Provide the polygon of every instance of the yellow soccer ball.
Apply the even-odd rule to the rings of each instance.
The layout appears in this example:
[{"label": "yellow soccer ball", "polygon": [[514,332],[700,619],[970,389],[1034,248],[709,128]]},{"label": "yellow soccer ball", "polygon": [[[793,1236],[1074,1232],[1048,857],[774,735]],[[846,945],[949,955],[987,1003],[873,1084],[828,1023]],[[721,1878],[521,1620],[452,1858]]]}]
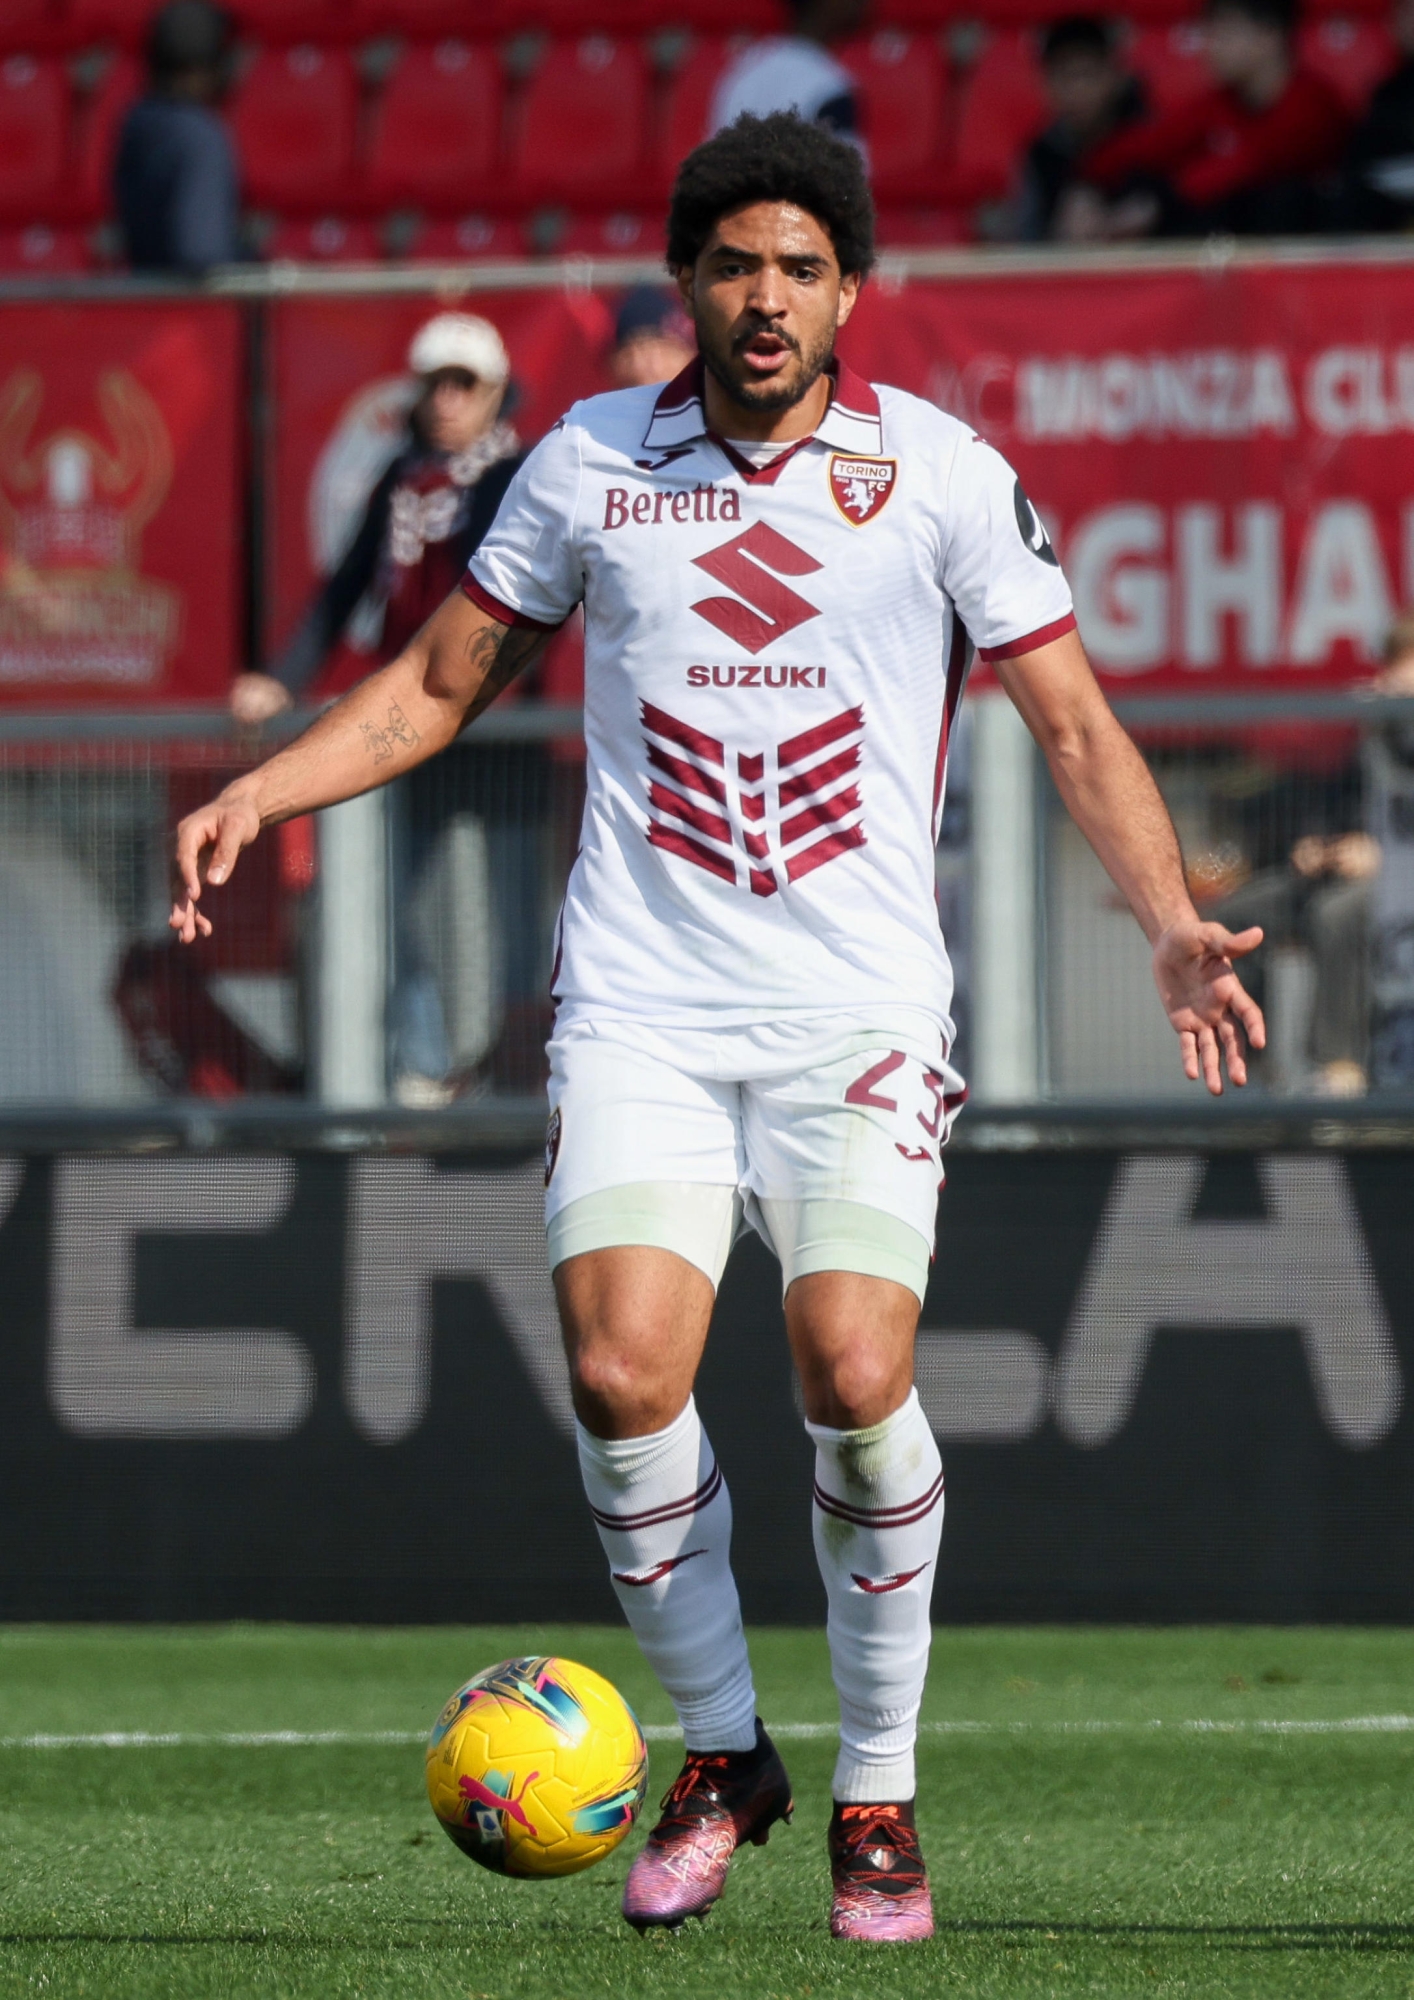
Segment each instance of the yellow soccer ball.
[{"label": "yellow soccer ball", "polygon": [[563,1658],[535,1656],[507,1660],[472,1678],[449,1699],[433,1728],[426,1753],[426,1781],[433,1812],[453,1842],[475,1861],[496,1872],[518,1877],[555,1877],[579,1872],[603,1858],[617,1846],[637,1818],[647,1786],[647,1753],[638,1722],[614,1686],[592,1670]]}]

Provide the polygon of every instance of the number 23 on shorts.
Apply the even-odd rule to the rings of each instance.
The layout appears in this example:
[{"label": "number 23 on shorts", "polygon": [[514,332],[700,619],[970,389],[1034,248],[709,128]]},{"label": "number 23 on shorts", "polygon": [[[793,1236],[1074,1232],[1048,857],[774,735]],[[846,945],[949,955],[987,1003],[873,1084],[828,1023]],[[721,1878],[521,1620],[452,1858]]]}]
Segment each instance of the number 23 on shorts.
[{"label": "number 23 on shorts", "polygon": [[[912,1063],[904,1053],[894,1049],[879,1059],[854,1080],[845,1092],[844,1103],[899,1114],[899,1097],[908,1090],[908,1078],[901,1078],[889,1087],[900,1095],[885,1094],[879,1087],[898,1072],[916,1066],[921,1075],[921,1108],[915,1113],[917,1124],[934,1143],[945,1137],[945,1127],[962,1102],[964,1092],[947,1093],[945,1074],[916,1059]],[[895,1142],[897,1151],[907,1160],[928,1163],[937,1157],[933,1146]]]}]

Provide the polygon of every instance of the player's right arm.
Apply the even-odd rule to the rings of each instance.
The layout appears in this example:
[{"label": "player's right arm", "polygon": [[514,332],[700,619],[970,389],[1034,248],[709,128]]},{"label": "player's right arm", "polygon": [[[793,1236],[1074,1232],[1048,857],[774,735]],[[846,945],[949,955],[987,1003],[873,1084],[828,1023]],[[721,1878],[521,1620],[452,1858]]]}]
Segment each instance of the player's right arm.
[{"label": "player's right arm", "polygon": [[179,823],[175,862],[178,886],[169,923],[184,944],[212,931],[211,921],[198,908],[204,882],[226,882],[240,853],[265,826],[343,801],[389,782],[444,749],[522,671],[549,636],[545,628],[501,622],[456,589],[397,659],[356,686],[293,742]]}]

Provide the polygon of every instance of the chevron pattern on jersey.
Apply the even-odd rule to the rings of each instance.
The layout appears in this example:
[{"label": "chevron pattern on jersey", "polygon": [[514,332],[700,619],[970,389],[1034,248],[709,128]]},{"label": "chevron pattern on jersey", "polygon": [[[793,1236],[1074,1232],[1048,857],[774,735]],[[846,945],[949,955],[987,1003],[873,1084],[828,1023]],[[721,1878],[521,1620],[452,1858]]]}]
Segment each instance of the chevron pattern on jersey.
[{"label": "chevron pattern on jersey", "polygon": [[864,727],[863,706],[850,708],[768,749],[749,751],[728,745],[646,701],[640,703],[648,764],[649,843],[756,895],[769,896],[866,841],[858,780]]}]

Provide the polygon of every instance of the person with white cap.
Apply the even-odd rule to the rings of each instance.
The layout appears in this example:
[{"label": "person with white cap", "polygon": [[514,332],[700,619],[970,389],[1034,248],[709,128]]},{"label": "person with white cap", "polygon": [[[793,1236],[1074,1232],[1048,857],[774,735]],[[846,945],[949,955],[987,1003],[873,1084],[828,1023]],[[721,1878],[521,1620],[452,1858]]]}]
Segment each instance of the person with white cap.
[{"label": "person with white cap", "polygon": [[[510,381],[510,360],[496,327],[480,316],[445,311],[422,325],[410,344],[407,365],[420,384],[406,442],[373,488],[355,536],[268,671],[238,675],[230,694],[231,712],[244,724],[259,724],[289,709],[314,680],[360,605],[370,601],[381,614],[381,629],[368,671],[399,655],[459,581],[524,457],[521,441],[502,413]],[[390,1009],[392,1082],[398,1100],[416,1106],[445,1102],[472,1079],[452,1077],[458,1058],[449,1038],[443,994],[414,919],[418,887],[452,818],[468,813],[484,830],[490,866],[501,1039],[485,1060],[506,1087],[534,1087],[541,1067],[539,832],[545,786],[543,745],[455,745],[396,790],[392,821],[394,866],[394,978]],[[523,1041],[534,1051],[533,1076],[527,1085],[516,1056]],[[521,1016],[534,1017],[528,1038],[521,1030]]]},{"label": "person with white cap", "polygon": [[411,341],[407,364],[421,385],[406,446],[395,456],[369,496],[359,527],[337,567],[328,575],[300,625],[265,671],[239,674],[231,687],[230,708],[239,721],[255,725],[283,712],[308,688],[361,602],[371,594],[382,610],[381,636],[369,670],[397,656],[454,585],[489,526],[524,453],[515,429],[501,415],[510,376],[509,357],[495,325],[477,315],[445,311],[424,324]]}]

